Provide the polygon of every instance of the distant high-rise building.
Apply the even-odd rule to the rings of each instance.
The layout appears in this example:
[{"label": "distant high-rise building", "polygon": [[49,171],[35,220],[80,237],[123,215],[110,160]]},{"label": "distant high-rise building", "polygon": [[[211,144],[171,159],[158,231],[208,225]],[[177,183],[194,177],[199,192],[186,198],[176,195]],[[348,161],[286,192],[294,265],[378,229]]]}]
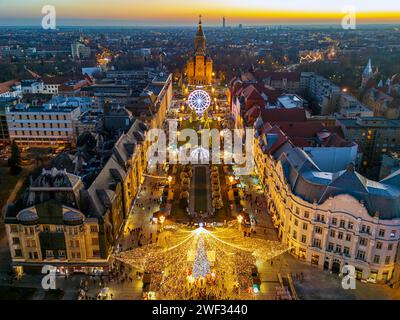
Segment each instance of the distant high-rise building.
[{"label": "distant high-rise building", "polygon": [[223,22],[222,25],[224,29],[226,26],[226,20],[224,16],[223,18]]},{"label": "distant high-rise building", "polygon": [[239,24],[238,28],[239,26],[239,29],[242,29],[243,25],[241,24]]}]

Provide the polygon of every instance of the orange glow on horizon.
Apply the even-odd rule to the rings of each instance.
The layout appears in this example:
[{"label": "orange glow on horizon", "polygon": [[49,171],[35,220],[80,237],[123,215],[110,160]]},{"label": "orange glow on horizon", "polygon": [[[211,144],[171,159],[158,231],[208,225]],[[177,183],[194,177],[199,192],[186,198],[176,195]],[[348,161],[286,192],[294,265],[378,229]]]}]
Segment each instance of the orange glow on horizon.
[{"label": "orange glow on horizon", "polygon": [[[287,22],[291,23],[304,22],[340,23],[345,14],[341,11],[341,7],[339,3],[332,6],[322,6],[323,0],[319,2],[315,0],[315,6],[310,5],[310,0],[305,0],[308,5],[303,7],[299,6],[299,0],[294,1],[292,9],[289,2],[281,3],[288,9],[273,9],[280,0],[273,0],[269,3],[259,0],[249,3],[238,0],[203,0],[194,4],[186,0],[173,0],[169,2],[158,0],[139,1],[135,0],[115,0],[111,2],[107,0],[81,0],[74,4],[75,0],[54,0],[58,18],[76,20],[102,20],[106,21],[119,20],[131,23],[160,23],[170,25],[183,24],[196,26],[198,14],[202,13],[204,25],[221,24],[222,16],[226,17],[227,25],[242,23],[247,24],[263,24]],[[369,22],[382,23],[400,23],[400,6],[394,6],[392,12],[388,7],[387,1],[392,0],[384,0],[387,6],[379,8],[379,3],[371,6],[372,0],[364,0],[366,4],[370,1],[368,6],[363,7],[359,5],[360,12],[356,11],[356,19],[361,23]],[[13,0],[13,4],[8,5],[0,4],[0,17],[17,18],[36,18],[41,17],[40,13],[41,9],[40,1]],[[343,4],[347,0],[337,0]],[[363,0],[353,0],[358,3]]]},{"label": "orange glow on horizon", "polygon": [[[225,16],[228,24],[246,22],[251,23],[286,22],[335,22],[339,23],[346,14],[339,12],[311,12],[285,11],[226,9],[216,9],[198,10],[183,8],[165,8],[162,13],[154,11],[148,8],[143,8],[138,15],[138,10],[127,9],[122,11],[120,7],[108,8],[100,8],[96,10],[90,9],[90,17],[85,15],[85,10],[80,11],[81,14],[76,15],[76,13],[68,10],[64,10],[61,18],[84,19],[124,20],[141,21],[152,20],[150,21],[169,22],[172,24],[175,22],[192,24],[195,25],[197,20],[198,14],[201,12],[203,16],[203,21],[206,26],[208,21],[208,23],[219,23],[222,17]],[[360,12],[356,13],[356,19],[361,22],[396,22],[400,23],[400,11],[395,12]]]}]

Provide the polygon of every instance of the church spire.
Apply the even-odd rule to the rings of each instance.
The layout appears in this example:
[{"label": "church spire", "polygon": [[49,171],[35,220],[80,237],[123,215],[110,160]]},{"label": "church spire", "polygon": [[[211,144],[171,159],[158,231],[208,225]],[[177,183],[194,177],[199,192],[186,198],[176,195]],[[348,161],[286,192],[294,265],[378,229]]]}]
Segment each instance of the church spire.
[{"label": "church spire", "polygon": [[204,33],[203,34],[202,23],[201,19],[202,17],[200,13],[199,18],[198,27],[197,32],[195,38],[195,52],[197,52],[199,48],[202,48],[204,52],[206,48],[206,39]]},{"label": "church spire", "polygon": [[201,20],[202,16],[200,13],[199,17],[198,28],[196,36],[200,36],[204,37],[204,35],[202,27],[202,22]]},{"label": "church spire", "polygon": [[369,59],[368,63],[363,72],[364,77],[365,76],[369,76],[372,75],[373,72],[372,67],[371,59]]}]

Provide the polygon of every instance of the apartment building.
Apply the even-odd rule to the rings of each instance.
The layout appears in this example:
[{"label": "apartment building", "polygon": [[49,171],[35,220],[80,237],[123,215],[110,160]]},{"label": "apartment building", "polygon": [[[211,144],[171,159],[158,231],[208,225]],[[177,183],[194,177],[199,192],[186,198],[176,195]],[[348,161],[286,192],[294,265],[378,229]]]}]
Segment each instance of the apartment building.
[{"label": "apartment building", "polygon": [[80,108],[75,106],[63,106],[48,104],[40,106],[31,106],[26,103],[21,103],[14,106],[10,106],[6,108],[6,117],[10,140],[15,140],[18,145],[23,146],[51,147],[66,146],[70,146],[74,144],[74,137],[73,122],[80,116]]}]

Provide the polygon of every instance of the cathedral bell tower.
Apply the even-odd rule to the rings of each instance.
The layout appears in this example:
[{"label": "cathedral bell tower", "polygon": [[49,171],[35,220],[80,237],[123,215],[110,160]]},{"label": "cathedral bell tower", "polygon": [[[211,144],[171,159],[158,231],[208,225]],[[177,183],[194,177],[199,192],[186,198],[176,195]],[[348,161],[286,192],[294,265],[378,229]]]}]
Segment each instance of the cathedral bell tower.
[{"label": "cathedral bell tower", "polygon": [[213,62],[209,55],[206,52],[206,39],[203,30],[202,26],[201,15],[200,14],[198,25],[197,32],[194,39],[194,53],[189,59],[186,66],[186,73],[189,85],[210,85],[212,82]]},{"label": "cathedral bell tower", "polygon": [[205,36],[203,32],[202,26],[201,15],[199,16],[198,29],[195,38],[194,42],[195,48],[195,53],[197,53],[200,47],[205,53],[206,47],[206,40]]}]

